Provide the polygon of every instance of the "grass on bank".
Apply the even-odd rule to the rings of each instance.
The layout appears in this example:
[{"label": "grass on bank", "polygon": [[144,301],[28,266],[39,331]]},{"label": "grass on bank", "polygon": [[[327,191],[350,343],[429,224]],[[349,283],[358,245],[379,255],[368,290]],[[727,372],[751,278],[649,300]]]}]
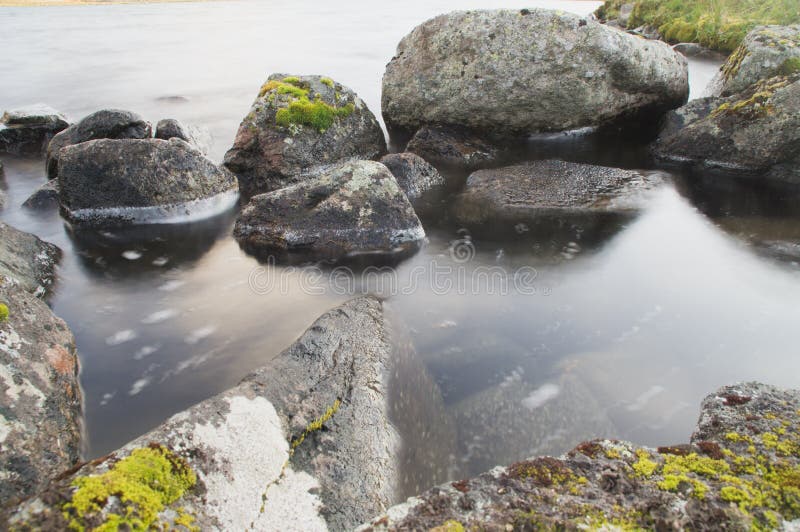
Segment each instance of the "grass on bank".
[{"label": "grass on bank", "polygon": [[695,42],[712,49],[724,52],[731,52],[736,49],[748,32],[755,26],[772,24],[785,25],[800,23],[800,1],[796,0],[606,0],[605,4],[598,9],[597,16],[603,20],[612,20],[618,17],[620,8],[626,4],[633,3],[635,7],[627,25],[629,29],[645,25],[656,27],[664,39],[671,43],[684,42]]}]

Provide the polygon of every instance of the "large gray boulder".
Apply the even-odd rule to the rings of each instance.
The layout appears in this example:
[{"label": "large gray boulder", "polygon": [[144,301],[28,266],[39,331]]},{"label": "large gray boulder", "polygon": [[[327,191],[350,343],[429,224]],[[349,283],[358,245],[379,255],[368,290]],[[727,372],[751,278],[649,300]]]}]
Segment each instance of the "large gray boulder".
[{"label": "large gray boulder", "polygon": [[800,390],[782,390],[762,384],[750,383],[725,387],[703,400],[697,428],[688,444],[649,448],[614,440],[596,440],[583,443],[560,457],[537,456],[505,467],[497,467],[475,478],[441,485],[388,510],[360,528],[360,532],[395,530],[476,530],[749,530],[754,529],[795,530],[800,516],[798,481],[800,469]]},{"label": "large gray boulder", "polygon": [[443,186],[446,182],[438,171],[421,157],[413,153],[405,152],[406,153],[389,154],[380,159],[380,163],[386,166],[394,176],[400,187],[411,200],[418,198],[431,189]]},{"label": "large gray boulder", "polygon": [[33,106],[5,112],[0,119],[0,153],[28,156],[39,156],[43,153],[51,139],[58,133],[69,126],[67,120],[64,115],[46,105],[39,104]]},{"label": "large gray boulder", "polygon": [[93,225],[122,225],[177,222],[208,217],[228,210],[239,199],[236,178],[228,171],[216,165],[193,147],[178,138],[167,141],[158,139],[95,140],[61,148],[58,160],[58,179],[62,212],[73,223]]},{"label": "large gray boulder", "polygon": [[[156,429],[110,455],[56,479],[42,494],[9,512],[7,526],[35,529],[66,529],[68,522],[91,527],[112,523],[122,526],[111,514],[130,515],[123,523],[139,518],[139,528],[193,526],[200,530],[349,530],[392,504],[398,477],[397,460],[401,439],[388,419],[389,382],[392,375],[391,336],[380,301],[364,297],[347,303],[321,316],[298,341],[264,367],[244,379],[239,386],[176,415]],[[102,488],[102,480],[142,465],[155,469],[163,466],[155,483],[144,474],[128,476],[130,483],[119,491]],[[158,495],[160,501],[146,515],[137,491]],[[88,511],[77,512],[89,489],[82,488],[101,484]]]},{"label": "large gray boulder", "polygon": [[0,303],[7,308],[7,318],[0,317],[0,497],[2,507],[32,495],[46,486],[50,479],[68,469],[79,461],[82,448],[82,409],[81,392],[78,377],[78,360],[73,335],[62,320],[54,316],[46,304],[29,293],[29,287],[2,273],[0,277]]},{"label": "large gray boulder", "polygon": [[387,127],[412,132],[425,125],[461,126],[488,134],[516,134],[568,130],[590,126],[599,126],[643,115],[656,115],[686,103],[689,89],[686,60],[664,43],[645,40],[605,26],[593,20],[558,11],[525,9],[511,10],[458,11],[436,17],[417,27],[400,42],[395,56],[388,65],[383,80],[382,109]]},{"label": "large gray boulder", "polygon": [[384,165],[371,161],[353,161],[322,168],[296,185],[253,197],[238,217],[233,234],[245,250],[260,256],[279,255],[297,253],[320,259],[337,259],[349,254],[368,253],[392,253],[411,250],[425,237],[425,232],[413,208],[394,177]]},{"label": "large gray boulder", "polygon": [[155,130],[154,137],[159,139],[166,140],[173,138],[178,138],[185,141],[199,150],[205,155],[209,154],[212,138],[210,132],[207,128],[184,123],[175,119],[163,119],[158,122]]},{"label": "large gray boulder", "polygon": [[496,169],[479,170],[470,175],[464,191],[457,197],[453,207],[454,216],[459,223],[472,227],[484,225],[499,226],[513,226],[553,219],[591,220],[629,218],[637,213],[642,207],[648,191],[663,181],[657,174],[551,160],[545,160]]},{"label": "large gray boulder", "polygon": [[283,74],[273,74],[263,86],[249,113],[242,121],[232,147],[225,156],[224,164],[237,175],[243,194],[252,195],[282,188],[297,181],[301,174],[318,165],[335,163],[351,158],[376,159],[386,152],[386,142],[379,123],[363,101],[350,89],[328,78],[317,76],[290,76]]},{"label": "large gray boulder", "polygon": [[800,25],[792,26],[760,26],[749,32],[740,46],[727,60],[711,83],[707,92],[714,96],[729,96],[741,92],[763,79],[800,72]]},{"label": "large gray boulder", "polygon": [[50,179],[57,177],[60,152],[65,147],[97,139],[143,139],[152,137],[152,126],[139,115],[129,111],[114,109],[104,109],[91,114],[76,123],[54,137],[47,146],[47,155],[46,164],[48,175]]},{"label": "large gray boulder", "polygon": [[38,297],[44,297],[48,295],[56,280],[56,267],[61,258],[62,253],[60,249],[54,245],[43,241],[34,235],[20,231],[0,221],[0,276],[13,277],[19,285],[29,293]]},{"label": "large gray boulder", "polygon": [[705,100],[700,104],[689,103],[689,110],[681,109],[668,115],[666,126],[652,146],[653,153],[658,161],[668,164],[690,165],[704,169],[755,177],[771,173],[776,179],[800,183],[800,171],[797,164],[800,160],[800,73],[789,76],[781,76],[763,80],[730,97]]}]

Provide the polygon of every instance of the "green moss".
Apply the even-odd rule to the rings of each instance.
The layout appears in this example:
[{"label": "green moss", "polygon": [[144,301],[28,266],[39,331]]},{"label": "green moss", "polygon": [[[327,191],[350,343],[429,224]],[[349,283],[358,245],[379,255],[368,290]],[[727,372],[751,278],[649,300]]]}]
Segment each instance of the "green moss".
[{"label": "green moss", "polygon": [[353,113],[355,108],[353,104],[349,104],[343,107],[335,107],[325,103],[320,97],[311,102],[306,96],[289,103],[287,107],[279,109],[276,115],[276,122],[279,126],[288,127],[293,124],[296,125],[306,125],[312,127],[318,131],[323,132],[330,128],[337,118],[344,118]]},{"label": "green moss", "polygon": [[663,470],[664,474],[683,474],[691,472],[704,477],[713,478],[730,471],[730,467],[727,462],[699,455],[694,453],[685,456],[667,455]]},{"label": "green moss", "polygon": [[650,459],[650,454],[646,451],[640,448],[636,453],[638,459],[632,466],[636,475],[640,477],[647,478],[653,475],[658,468],[658,464]]},{"label": "green moss", "polygon": [[0,303],[0,322],[4,322],[4,321],[8,320],[9,316],[10,315],[8,306],[6,304]]},{"label": "green moss", "polygon": [[794,57],[789,59],[788,59],[783,63],[779,69],[779,74],[787,76],[795,73],[800,72],[800,57]]},{"label": "green moss", "polygon": [[691,489],[691,496],[697,499],[701,500],[705,499],[708,488],[706,484],[699,480],[684,474],[665,474],[663,480],[657,483],[658,488],[665,491],[676,492],[680,490],[683,486],[688,485]]},{"label": "green moss", "polygon": [[331,88],[335,87],[334,86],[334,81],[330,78],[324,77],[320,79],[321,83]]},{"label": "green moss", "polygon": [[283,82],[289,84],[299,87],[303,88],[303,84],[299,77],[294,76],[291,76],[283,78]]},{"label": "green moss", "polygon": [[800,22],[800,14],[796,0],[607,0],[595,13],[602,20],[612,20],[618,17],[620,8],[623,4],[634,1],[634,10],[628,22],[629,28],[647,25],[658,28],[664,39],[673,42],[697,42],[709,48],[725,52],[731,52],[739,46],[747,33],[756,26],[773,24],[788,25]]},{"label": "green moss", "polygon": [[[82,531],[87,528],[89,519],[93,522],[92,529],[100,531],[133,530],[147,530],[157,524],[158,514],[181,497],[196,484],[196,476],[183,459],[162,446],[134,449],[130,455],[116,463],[109,471],[100,475],[78,477],[71,483],[75,490],[70,500],[62,506],[62,512],[71,530]],[[102,513],[110,497],[117,497],[122,514]],[[104,519],[101,525],[94,524],[101,515]],[[181,519],[186,522],[187,516]]]},{"label": "green moss", "polygon": [[439,526],[432,528],[429,532],[464,532],[465,530],[464,526],[460,522],[453,520],[449,520]]}]

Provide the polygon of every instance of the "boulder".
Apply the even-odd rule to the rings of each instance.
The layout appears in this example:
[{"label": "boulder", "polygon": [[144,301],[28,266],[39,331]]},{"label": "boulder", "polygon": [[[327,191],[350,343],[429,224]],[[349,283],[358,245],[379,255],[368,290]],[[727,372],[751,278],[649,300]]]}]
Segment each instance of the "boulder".
[{"label": "boulder", "polygon": [[517,227],[521,224],[554,221],[560,223],[565,220],[584,221],[593,224],[631,218],[640,210],[649,190],[663,182],[659,174],[550,160],[532,162],[496,169],[480,170],[470,175],[464,191],[457,197],[453,206],[453,214],[458,222],[469,227],[496,226]]},{"label": "boulder", "polygon": [[54,245],[43,241],[34,235],[20,231],[0,221],[0,276],[13,277],[23,289],[38,297],[48,296],[56,280],[56,266],[61,258],[62,251]]},{"label": "boulder", "polygon": [[380,163],[384,164],[394,176],[398,184],[408,198],[412,200],[418,198],[431,189],[443,186],[445,181],[438,171],[421,157],[409,152],[394,154],[389,154],[380,159]]},{"label": "boulder", "polygon": [[789,76],[781,76],[761,81],[742,92],[726,98],[706,99],[699,103],[689,103],[689,110],[683,108],[668,115],[665,128],[651,147],[654,156],[660,163],[672,165],[687,165],[720,172],[749,176],[761,176],[771,171],[781,180],[800,182],[800,172],[796,163],[800,160],[800,73]]},{"label": "boulder", "polygon": [[484,530],[552,530],[608,529],[705,530],[794,529],[800,516],[797,482],[800,467],[800,391],[779,389],[754,382],[721,388],[703,401],[697,428],[688,444],[672,445],[652,449],[614,440],[596,440],[583,443],[559,458],[540,456],[494,469],[475,478],[441,485],[388,510],[360,528],[360,532],[394,530]]},{"label": "boulder", "polygon": [[253,197],[248,205],[241,212],[234,229],[234,235],[244,249],[260,256],[295,253],[321,259],[338,259],[345,255],[377,252],[389,254],[414,249],[426,235],[413,208],[394,177],[384,165],[371,161],[353,161],[322,168],[296,185]]},{"label": "boulder", "polygon": [[185,141],[196,148],[205,155],[209,153],[212,139],[210,132],[207,128],[183,123],[174,119],[162,119],[157,124],[155,134],[155,138],[166,140],[173,138],[178,138]]},{"label": "boulder", "polygon": [[398,476],[396,461],[401,439],[388,420],[387,394],[392,373],[390,335],[380,301],[361,297],[324,314],[291,347],[229,391],[194,406],[117,451],[56,479],[43,493],[12,510],[6,517],[9,528],[61,530],[71,522],[76,526],[95,527],[105,524],[136,529],[195,527],[200,530],[348,530],[392,504]]},{"label": "boulder", "polygon": [[296,183],[302,173],[319,164],[331,164],[352,158],[376,159],[386,152],[386,142],[379,123],[363,101],[350,89],[328,78],[317,76],[288,76],[284,74],[273,74],[263,86],[249,113],[242,121],[232,147],[225,156],[224,164],[237,175],[243,194],[250,195],[271,191]]},{"label": "boulder", "polygon": [[34,210],[49,210],[57,208],[59,204],[59,192],[58,179],[52,179],[41,186],[30,196],[26,200],[23,204],[23,207]]},{"label": "boulder", "polygon": [[60,150],[65,147],[97,139],[144,139],[152,136],[151,125],[137,114],[129,111],[110,109],[106,109],[92,113],[54,137],[47,147],[47,156],[46,165],[49,179],[57,178]]},{"label": "boulder", "polygon": [[744,91],[752,85],[764,79],[792,74],[800,71],[800,25],[792,26],[760,26],[749,32],[738,49],[731,54],[716,76],[711,82],[708,92],[713,96],[730,96]]},{"label": "boulder", "polygon": [[40,104],[34,106],[5,112],[0,120],[0,153],[28,156],[39,156],[43,153],[51,139],[58,133],[69,126],[67,120],[64,115],[46,105]]},{"label": "boulder", "polygon": [[469,170],[489,165],[499,159],[504,152],[499,146],[486,139],[462,129],[450,127],[431,127],[423,126],[415,133],[408,144],[406,150],[416,154],[435,165],[460,170]]},{"label": "boulder", "polygon": [[238,199],[237,181],[230,172],[216,165],[193,147],[181,140],[174,138],[168,141],[157,139],[94,140],[62,148],[58,160],[58,179],[62,211],[72,223],[92,225],[121,225],[181,222],[209,217],[229,209]]},{"label": "boulder", "polygon": [[[7,310],[7,318],[0,317],[0,428],[0,498],[4,505],[32,495],[43,488],[52,477],[63,472],[78,462],[82,448],[82,409],[81,392],[78,377],[78,359],[73,335],[64,322],[53,314],[45,303],[32,295],[27,286],[4,274],[0,276],[0,302]],[[8,242],[3,237],[3,247]]]},{"label": "boulder", "polygon": [[400,42],[395,56],[388,65],[383,80],[382,109],[388,129],[412,132],[425,125],[458,126],[488,134],[512,135],[602,126],[624,120],[661,114],[686,102],[689,90],[686,60],[664,43],[644,40],[576,15],[539,9],[458,11],[436,17],[417,27]]}]

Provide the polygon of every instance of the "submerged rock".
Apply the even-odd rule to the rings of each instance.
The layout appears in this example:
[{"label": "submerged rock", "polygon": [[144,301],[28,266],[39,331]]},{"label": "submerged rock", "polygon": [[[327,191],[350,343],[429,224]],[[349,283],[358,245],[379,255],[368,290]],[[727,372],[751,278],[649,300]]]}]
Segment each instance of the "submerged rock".
[{"label": "submerged rock", "polygon": [[419,128],[408,144],[407,151],[415,153],[427,161],[437,165],[459,169],[473,169],[490,164],[499,158],[503,152],[500,147],[485,139],[461,129],[449,127],[426,127]]},{"label": "submerged rock", "polygon": [[239,199],[236,178],[224,168],[219,167],[186,142],[174,138],[167,141],[156,139],[93,140],[64,148],[59,153],[58,178],[62,211],[69,220],[78,224],[101,225],[123,225],[153,223],[168,223],[209,217],[229,209]]},{"label": "submerged rock", "polygon": [[505,467],[499,467],[472,479],[439,486],[387,511],[359,529],[363,531],[432,529],[443,525],[456,529],[653,529],[792,529],[800,517],[800,501],[797,484],[800,467],[800,391],[787,391],[751,382],[723,388],[703,401],[697,429],[689,444],[647,448],[620,441],[598,440],[583,443],[559,458],[536,457]]},{"label": "submerged rock", "polygon": [[48,210],[57,208],[59,204],[59,188],[57,179],[52,179],[38,188],[23,204],[23,207],[34,210]]},{"label": "submerged rock", "polygon": [[[5,505],[30,496],[44,487],[52,477],[73,466],[80,459],[82,430],[82,411],[81,392],[78,379],[78,360],[73,335],[64,322],[53,314],[45,303],[32,296],[28,287],[4,274],[0,276],[0,303],[6,310],[0,318],[0,391],[0,460],[0,499]],[[3,234],[3,246],[8,244]]]},{"label": "submerged rock", "polygon": [[205,155],[209,153],[211,142],[211,136],[210,132],[207,128],[183,123],[174,119],[163,119],[158,122],[154,136],[159,139],[166,140],[173,138],[178,138],[185,141],[196,148]]},{"label": "submerged rock", "polygon": [[407,153],[389,154],[380,159],[380,163],[385,165],[394,176],[399,186],[410,200],[418,198],[431,189],[445,185],[445,181],[438,171],[421,157],[415,154],[406,152]]},{"label": "submerged rock", "polygon": [[657,115],[686,102],[689,90],[686,60],[664,43],[644,40],[576,15],[539,9],[460,11],[436,17],[417,27],[400,42],[395,56],[388,65],[383,80],[382,111],[388,128],[412,132],[426,125],[460,126],[487,134],[521,134],[550,131],[562,131],[591,126],[600,126],[645,115]]},{"label": "submerged rock", "polygon": [[[240,385],[169,419],[161,426],[110,455],[58,478],[44,492],[11,511],[7,518],[11,527],[65,529],[71,520],[83,526],[113,523],[111,513],[140,519],[141,528],[191,526],[204,530],[348,530],[391,505],[398,476],[396,458],[400,445],[398,434],[388,420],[387,396],[391,369],[391,346],[381,303],[369,297],[351,301],[321,316],[299,340],[270,363],[244,379]],[[143,474],[137,476],[134,465],[148,462],[167,465],[167,475],[154,487]],[[101,479],[119,478],[121,465],[128,474],[122,493],[103,491]],[[159,504],[145,508],[136,494],[141,489],[157,491]],[[97,506],[81,507],[87,497]]]},{"label": "submerged rock", "polygon": [[354,161],[323,168],[296,185],[253,197],[241,213],[234,228],[234,235],[243,248],[259,256],[276,254],[297,253],[321,259],[336,259],[348,254],[369,253],[393,253],[411,250],[426,236],[422,226],[409,201],[388,169],[380,163],[369,161]]},{"label": "submerged rock", "polygon": [[43,241],[34,235],[20,231],[0,221],[0,275],[14,278],[20,286],[30,293],[38,297],[42,297],[48,295],[56,279],[55,267],[61,259],[62,251],[54,245]]},{"label": "submerged rock", "polygon": [[778,76],[786,76],[800,71],[800,25],[792,26],[760,26],[749,32],[740,46],[727,60],[711,83],[708,91],[714,96],[730,96],[744,91],[761,80]]},{"label": "submerged rock", "polygon": [[630,218],[641,209],[647,192],[663,181],[658,175],[626,170],[552,160],[527,163],[503,168],[477,171],[469,176],[464,192],[457,197],[453,207],[453,214],[459,223],[479,229],[483,226],[517,227],[521,224],[556,222],[560,223],[565,220],[584,221],[589,225]]},{"label": "submerged rock", "polygon": [[742,92],[727,98],[707,99],[698,104],[690,103],[688,112],[685,107],[668,115],[666,126],[652,146],[653,155],[662,163],[697,166],[703,169],[749,176],[761,176],[772,171],[775,177],[787,181],[800,182],[800,172],[797,164],[800,160],[800,72],[789,76],[780,76],[761,81]]},{"label": "submerged rock", "polygon": [[8,154],[29,156],[33,155],[37,156],[43,153],[52,137],[69,126],[64,115],[46,105],[40,104],[31,107],[5,112],[0,120],[0,153],[4,152]]},{"label": "submerged rock", "polygon": [[249,113],[242,121],[232,147],[225,156],[224,164],[237,175],[243,194],[250,195],[272,191],[297,182],[301,174],[318,165],[336,163],[350,158],[373,159],[380,157],[386,150],[385,138],[378,122],[366,105],[352,90],[328,78],[317,76],[288,76],[284,74],[273,74],[263,86]]},{"label": "submerged rock", "polygon": [[58,164],[61,148],[97,139],[143,139],[152,137],[152,126],[139,115],[129,111],[113,109],[106,109],[92,113],[54,137],[47,147],[47,156],[46,165],[49,178],[54,179],[58,174]]}]

